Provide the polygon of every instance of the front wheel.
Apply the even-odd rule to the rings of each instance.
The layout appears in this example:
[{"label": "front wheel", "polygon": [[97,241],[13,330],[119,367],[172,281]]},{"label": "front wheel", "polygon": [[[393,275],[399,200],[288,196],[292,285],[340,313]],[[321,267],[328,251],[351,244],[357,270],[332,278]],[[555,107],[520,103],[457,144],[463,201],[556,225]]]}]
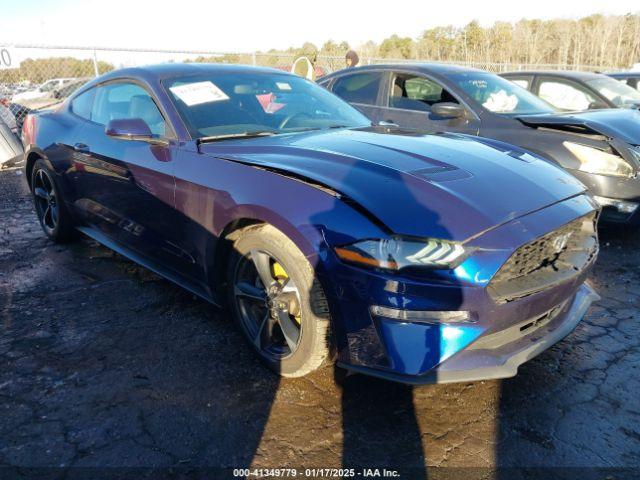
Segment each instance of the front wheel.
[{"label": "front wheel", "polygon": [[75,238],[75,231],[72,217],[65,206],[64,201],[53,179],[53,175],[48,168],[42,159],[36,161],[32,172],[31,183],[31,187],[35,209],[41,226],[46,235],[52,240],[57,243],[65,243]]},{"label": "front wheel", "polygon": [[315,277],[313,268],[299,249],[282,232],[269,225],[260,225],[246,228],[235,242],[228,270],[229,302],[234,318],[252,347],[270,368],[285,377],[297,377],[302,376],[318,368],[330,358],[330,328],[329,311],[325,295]]}]

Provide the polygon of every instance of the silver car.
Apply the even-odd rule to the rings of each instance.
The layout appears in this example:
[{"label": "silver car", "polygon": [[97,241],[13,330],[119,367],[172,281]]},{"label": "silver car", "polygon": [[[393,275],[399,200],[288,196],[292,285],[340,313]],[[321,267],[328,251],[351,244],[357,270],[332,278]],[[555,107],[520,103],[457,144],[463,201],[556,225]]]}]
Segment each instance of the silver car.
[{"label": "silver car", "polygon": [[16,119],[12,112],[4,105],[0,104],[0,168],[16,165],[22,161],[23,153],[22,145],[18,137],[18,128]]}]

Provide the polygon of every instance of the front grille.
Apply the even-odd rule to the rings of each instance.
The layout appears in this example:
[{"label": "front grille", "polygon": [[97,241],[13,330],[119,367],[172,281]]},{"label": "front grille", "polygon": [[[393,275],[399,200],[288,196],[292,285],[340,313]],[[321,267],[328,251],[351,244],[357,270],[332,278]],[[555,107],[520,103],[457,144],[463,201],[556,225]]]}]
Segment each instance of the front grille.
[{"label": "front grille", "polygon": [[500,269],[489,284],[489,291],[494,300],[500,303],[511,301],[544,290],[576,276],[594,260],[598,250],[598,242],[596,230],[597,212],[592,213],[577,219],[552,232],[546,234],[519,248]]}]

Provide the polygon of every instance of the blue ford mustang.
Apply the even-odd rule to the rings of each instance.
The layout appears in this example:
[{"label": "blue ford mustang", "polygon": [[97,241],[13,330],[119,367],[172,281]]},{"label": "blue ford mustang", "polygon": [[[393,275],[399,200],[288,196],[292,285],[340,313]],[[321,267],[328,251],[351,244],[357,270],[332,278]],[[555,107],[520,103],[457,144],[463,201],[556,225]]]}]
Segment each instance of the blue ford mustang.
[{"label": "blue ford mustang", "polygon": [[274,70],[235,66],[186,64],[126,69],[101,76],[78,90],[59,109],[27,117],[23,131],[27,175],[41,227],[54,242],[70,241],[79,231],[216,304],[226,304],[246,338],[265,363],[284,376],[301,376],[333,360],[348,369],[408,382],[440,382],[513,376],[519,365],[564,337],[575,327],[596,295],[584,281],[597,253],[597,209],[579,181],[529,153],[500,142],[456,134],[428,135],[375,125],[336,96],[306,80]]}]

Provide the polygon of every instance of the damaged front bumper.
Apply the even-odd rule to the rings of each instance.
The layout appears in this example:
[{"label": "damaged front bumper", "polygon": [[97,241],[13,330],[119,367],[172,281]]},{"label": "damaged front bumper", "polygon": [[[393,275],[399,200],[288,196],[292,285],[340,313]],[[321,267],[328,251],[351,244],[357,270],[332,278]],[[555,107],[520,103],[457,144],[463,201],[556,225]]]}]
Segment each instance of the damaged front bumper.
[{"label": "damaged front bumper", "polygon": [[417,376],[405,375],[359,366],[338,364],[351,371],[409,384],[447,383],[506,378],[516,376],[519,366],[543,352],[564,338],[574,330],[592,303],[601,298],[586,281],[580,287],[573,297],[560,306],[557,312],[548,312],[538,317],[520,322],[508,330],[480,337],[474,342],[427,374]]},{"label": "damaged front bumper", "polygon": [[[327,298],[331,305],[338,356],[338,365],[352,371],[412,384],[452,382],[515,376],[519,365],[548,348],[573,330],[597,295],[585,281],[597,254],[597,238],[590,240],[595,233],[595,204],[586,196],[578,196],[540,210],[491,230],[473,241],[478,250],[454,270],[426,273],[422,277],[399,276],[380,271],[358,269],[338,262],[330,269],[332,275],[326,282]],[[544,272],[555,264],[548,261],[549,255],[573,271],[572,275],[549,276]],[[532,285],[519,283],[520,268],[546,274],[525,276],[533,281]],[[506,288],[510,283],[519,287],[515,293]],[[537,267],[528,264],[540,261]]]}]

